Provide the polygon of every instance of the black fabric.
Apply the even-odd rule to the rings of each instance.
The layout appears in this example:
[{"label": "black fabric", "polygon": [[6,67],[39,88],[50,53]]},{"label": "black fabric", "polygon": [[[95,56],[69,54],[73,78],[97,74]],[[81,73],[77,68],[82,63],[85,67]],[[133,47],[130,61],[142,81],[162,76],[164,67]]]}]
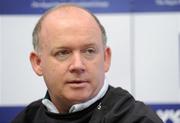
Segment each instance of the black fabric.
[{"label": "black fabric", "polygon": [[12,122],[13,123],[163,123],[157,115],[147,106],[143,103],[135,100],[128,92],[120,88],[114,88],[110,86],[105,96],[89,107],[81,111],[75,112],[76,113],[57,114],[49,112],[47,110],[43,104],[40,102],[43,100],[39,100],[34,102],[25,108],[25,110],[20,113]]}]

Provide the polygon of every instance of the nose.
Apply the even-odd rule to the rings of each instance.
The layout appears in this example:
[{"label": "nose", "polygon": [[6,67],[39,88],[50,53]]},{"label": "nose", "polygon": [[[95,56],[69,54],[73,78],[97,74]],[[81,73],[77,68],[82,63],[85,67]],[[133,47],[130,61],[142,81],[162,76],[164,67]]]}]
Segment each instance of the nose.
[{"label": "nose", "polygon": [[83,60],[80,53],[74,53],[73,56],[71,63],[69,68],[71,73],[81,74],[82,73],[85,71],[85,66],[83,62]]}]

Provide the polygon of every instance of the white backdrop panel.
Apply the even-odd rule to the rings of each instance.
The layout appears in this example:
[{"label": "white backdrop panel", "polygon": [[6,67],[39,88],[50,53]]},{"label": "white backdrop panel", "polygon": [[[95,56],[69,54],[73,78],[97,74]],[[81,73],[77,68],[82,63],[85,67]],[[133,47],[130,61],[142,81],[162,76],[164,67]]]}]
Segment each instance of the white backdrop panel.
[{"label": "white backdrop panel", "polygon": [[143,99],[147,102],[176,103],[180,103],[180,94],[179,71],[179,59],[178,32],[178,26],[180,23],[178,19],[179,14],[175,13],[162,13],[160,14],[137,14],[135,17],[135,81],[136,97],[141,100]]}]

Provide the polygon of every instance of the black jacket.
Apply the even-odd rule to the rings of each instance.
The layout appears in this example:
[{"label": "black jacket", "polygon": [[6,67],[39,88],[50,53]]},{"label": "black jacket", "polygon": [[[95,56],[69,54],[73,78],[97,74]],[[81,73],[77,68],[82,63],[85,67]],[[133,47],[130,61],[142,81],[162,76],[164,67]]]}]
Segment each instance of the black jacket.
[{"label": "black jacket", "polygon": [[75,112],[76,113],[58,114],[48,112],[44,105],[40,102],[43,100],[39,100],[32,103],[23,110],[12,122],[13,123],[163,123],[161,119],[147,106],[143,103],[135,100],[128,92],[120,88],[114,88],[110,86],[105,96],[101,99],[97,101],[89,107],[81,111]]}]

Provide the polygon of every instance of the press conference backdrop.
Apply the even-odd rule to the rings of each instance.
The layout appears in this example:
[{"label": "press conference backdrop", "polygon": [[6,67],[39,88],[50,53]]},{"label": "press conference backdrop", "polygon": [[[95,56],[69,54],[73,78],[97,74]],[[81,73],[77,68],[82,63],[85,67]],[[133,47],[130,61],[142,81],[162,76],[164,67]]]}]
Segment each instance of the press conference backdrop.
[{"label": "press conference backdrop", "polygon": [[43,97],[46,91],[47,90],[42,78],[35,75],[30,65],[29,58],[29,54],[32,49],[32,39],[31,34],[35,24],[43,12],[52,6],[66,2],[80,4],[96,14],[107,30],[108,40],[108,44],[112,49],[112,63],[110,71],[106,75],[107,78],[112,85],[121,87],[128,90],[136,99],[141,100],[152,107],[165,123],[180,123],[180,0],[97,0],[20,0],[16,1],[6,0],[1,0],[0,3],[0,123],[7,123],[28,104],[33,101]]}]

